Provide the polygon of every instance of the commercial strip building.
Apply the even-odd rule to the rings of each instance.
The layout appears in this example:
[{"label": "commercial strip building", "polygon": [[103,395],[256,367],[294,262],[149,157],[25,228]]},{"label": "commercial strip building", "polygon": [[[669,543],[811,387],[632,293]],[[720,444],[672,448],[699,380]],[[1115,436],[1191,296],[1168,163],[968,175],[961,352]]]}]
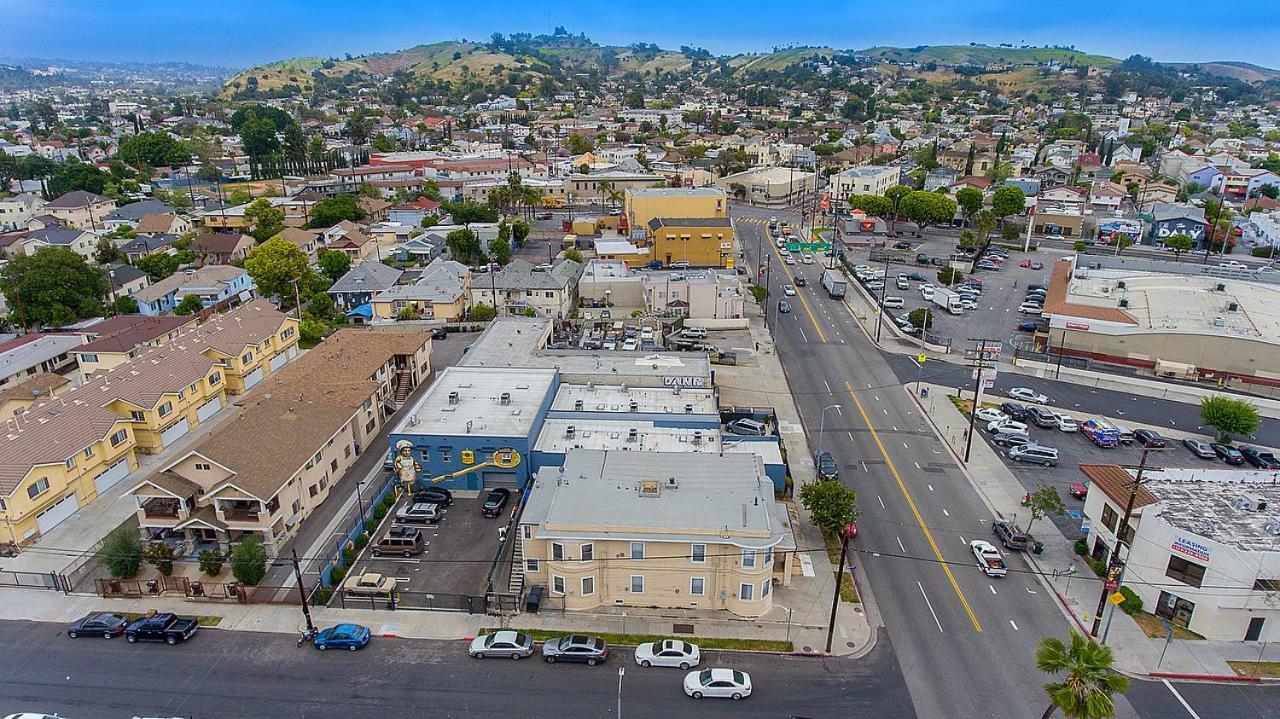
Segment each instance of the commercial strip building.
[{"label": "commercial strip building", "polygon": [[178,556],[191,556],[203,549],[227,550],[249,536],[257,537],[272,557],[329,494],[330,486],[353,465],[360,454],[412,389],[429,374],[430,334],[419,332],[346,329],[338,331],[285,370],[267,379],[216,433],[129,489],[138,504],[137,517],[142,536],[175,544]]},{"label": "commercial strip building", "polygon": [[814,172],[801,171],[784,167],[761,167],[722,177],[716,181],[716,186],[736,198],[760,205],[778,207],[795,204],[805,199],[811,199],[811,194],[816,186],[817,176]]},{"label": "commercial strip building", "polygon": [[1052,267],[1043,313],[1049,320],[1046,348],[1049,352],[1135,367],[1170,377],[1211,379],[1270,385],[1280,383],[1280,285],[1225,276],[1170,274],[1119,269],[1081,267],[1074,257],[1058,260]]},{"label": "commercial strip building", "polygon": [[711,187],[693,188],[648,188],[627,190],[624,194],[623,216],[628,226],[642,231],[655,218],[726,218],[728,214],[728,196],[724,190]]},{"label": "commercial strip building", "polygon": [[1274,641],[1280,638],[1280,487],[1274,484],[1276,473],[1228,469],[1146,469],[1136,493],[1127,532],[1119,526],[1136,480],[1136,470],[1112,465],[1080,465],[1091,486],[1083,508],[1089,526],[1087,542],[1092,557],[1106,561],[1117,548],[1117,535],[1124,533],[1122,556],[1125,565],[1121,583],[1142,598],[1144,610],[1210,639],[1237,641]]},{"label": "commercial strip building", "polygon": [[139,453],[159,453],[227,406],[226,397],[255,377],[277,370],[296,355],[297,320],[283,315],[265,302],[255,302],[185,333],[167,343],[148,348],[129,361],[97,374],[79,387],[36,401],[19,414],[6,419],[0,450],[0,542],[26,543],[52,528],[137,469]]},{"label": "commercial strip building", "polygon": [[519,522],[521,565],[526,583],[546,586],[550,597],[562,600],[566,609],[581,610],[620,605],[688,609],[721,609],[746,617],[762,616],[772,608],[772,584],[788,584],[795,567],[795,541],[785,506],[777,500],[756,456],[655,452],[582,450],[569,451],[562,465],[538,471]]},{"label": "commercial strip building", "polygon": [[731,271],[703,270],[685,270],[637,271],[629,268],[622,260],[589,260],[579,283],[580,315],[584,320],[630,317],[634,311],[648,316],[683,317],[694,319],[724,319],[739,318],[744,315],[746,298],[739,276]]},{"label": "commercial strip building", "polygon": [[708,267],[729,268],[733,267],[734,249],[734,230],[731,219],[724,217],[678,218],[654,217],[646,226],[646,236],[650,249],[650,257],[668,267],[680,262],[684,267]]}]

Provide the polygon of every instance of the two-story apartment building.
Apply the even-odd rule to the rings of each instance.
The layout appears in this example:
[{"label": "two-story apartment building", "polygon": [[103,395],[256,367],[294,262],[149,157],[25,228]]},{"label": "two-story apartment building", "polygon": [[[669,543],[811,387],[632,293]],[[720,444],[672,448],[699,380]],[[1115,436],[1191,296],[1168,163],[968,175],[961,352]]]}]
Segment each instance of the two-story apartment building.
[{"label": "two-story apartment building", "polygon": [[196,317],[121,315],[78,329],[84,343],[71,350],[81,373],[88,376],[114,368],[134,358],[145,348],[159,345],[174,339],[184,331],[194,328],[197,321]]},{"label": "two-story apartment building", "polygon": [[45,204],[41,209],[41,213],[53,216],[72,228],[91,229],[102,228],[106,215],[116,209],[117,205],[113,199],[82,190],[77,190],[65,194]]},{"label": "two-story apartment building", "polygon": [[0,388],[11,386],[38,374],[65,371],[74,367],[75,359],[70,353],[83,342],[81,338],[73,334],[54,334],[32,333],[17,337],[0,344]]},{"label": "two-story apartment building", "polygon": [[647,188],[629,189],[624,194],[624,215],[630,228],[643,230],[654,217],[673,218],[724,218],[728,216],[728,197],[724,190],[713,187],[693,188]]},{"label": "two-story apartment building", "polygon": [[211,547],[225,552],[248,536],[258,537],[272,557],[328,496],[331,486],[349,470],[405,394],[429,374],[430,337],[424,333],[341,329],[279,375],[268,379],[263,389],[251,395],[237,416],[193,449],[132,487],[142,536],[173,542],[184,556]]},{"label": "two-story apartment building", "polygon": [[256,285],[246,270],[230,265],[213,265],[194,269],[183,270],[148,286],[131,295],[138,303],[140,313],[146,315],[159,315],[171,312],[190,293],[200,297],[203,307],[232,307],[255,297]]},{"label": "two-story apartment building", "polygon": [[785,506],[774,499],[773,486],[757,456],[713,453],[573,450],[566,453],[563,467],[545,467],[535,475],[517,530],[521,539],[518,571],[523,570],[526,586],[544,586],[552,602],[569,610],[591,610],[605,605],[724,610],[743,617],[760,617],[772,608],[774,584],[788,584],[795,565],[795,540]]},{"label": "two-story apartment building", "polygon": [[560,260],[549,271],[535,271],[531,264],[521,259],[515,259],[498,272],[474,281],[471,287],[471,304],[484,303],[496,307],[498,315],[520,315],[532,312],[541,317],[556,318],[566,317],[576,301],[578,280],[582,270],[582,264],[573,260]]},{"label": "two-story apartment building", "polygon": [[40,373],[25,379],[20,383],[7,385],[0,389],[0,419],[6,419],[22,413],[37,402],[57,396],[71,388],[71,381],[64,376],[52,373]]},{"label": "two-story apartment building", "polygon": [[828,190],[834,199],[847,201],[850,196],[864,194],[883,195],[888,188],[899,185],[901,168],[897,166],[880,166],[868,165],[848,169],[831,176]]},{"label": "two-story apartment building", "polygon": [[46,201],[34,194],[28,193],[23,193],[0,199],[0,231],[7,231],[24,228],[29,220],[41,213]]},{"label": "two-story apartment building", "polygon": [[450,322],[460,321],[465,315],[472,285],[472,275],[466,266],[454,261],[436,258],[422,272],[416,281],[411,284],[393,286],[375,295],[371,303],[371,317],[380,320],[392,320],[408,307],[421,318]]},{"label": "two-story apartment building", "polygon": [[298,356],[298,319],[282,313],[266,300],[257,299],[247,303],[228,313],[215,316],[201,326],[180,336],[174,344],[199,352],[215,362],[224,371],[226,392],[231,395],[240,395],[251,389],[279,370]]}]

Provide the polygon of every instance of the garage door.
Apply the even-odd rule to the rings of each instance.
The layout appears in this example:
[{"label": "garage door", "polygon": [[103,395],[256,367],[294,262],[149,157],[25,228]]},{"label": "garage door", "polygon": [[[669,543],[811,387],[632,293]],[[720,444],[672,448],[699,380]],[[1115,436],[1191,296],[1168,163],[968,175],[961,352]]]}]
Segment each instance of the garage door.
[{"label": "garage door", "polygon": [[485,489],[500,487],[504,487],[514,489],[518,487],[518,477],[516,473],[508,472],[485,472],[483,478],[483,484]]},{"label": "garage door", "polygon": [[74,514],[79,508],[78,500],[74,493],[71,493],[45,511],[37,515],[36,520],[41,533],[45,534],[52,530],[58,524]]},{"label": "garage door", "polygon": [[184,418],[167,428],[161,431],[161,441],[163,446],[167,447],[188,433],[189,429],[188,419]]},{"label": "garage door", "polygon": [[255,386],[262,381],[265,372],[261,366],[245,376],[245,389],[247,390]]},{"label": "garage door", "polygon": [[287,353],[290,360],[294,359],[298,353],[298,349],[296,344],[289,346]]},{"label": "garage door", "polygon": [[283,366],[289,359],[285,353],[280,353],[270,359],[268,364],[269,368],[273,372]]},{"label": "garage door", "polygon": [[222,406],[220,397],[215,397],[198,407],[196,412],[198,421],[202,422],[221,410]]},{"label": "garage door", "polygon": [[103,472],[94,477],[94,482],[97,493],[101,494],[114,485],[126,477],[129,473],[129,467],[127,458],[118,461]]}]

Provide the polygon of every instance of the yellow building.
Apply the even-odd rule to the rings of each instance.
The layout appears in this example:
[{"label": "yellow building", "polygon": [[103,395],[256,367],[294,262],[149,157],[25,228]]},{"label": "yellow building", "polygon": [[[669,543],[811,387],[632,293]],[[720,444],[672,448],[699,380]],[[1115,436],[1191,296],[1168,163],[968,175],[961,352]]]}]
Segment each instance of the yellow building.
[{"label": "yellow building", "polygon": [[71,388],[70,380],[56,373],[44,372],[32,376],[19,383],[12,383],[0,388],[0,419],[6,419],[20,414],[37,402],[57,396]]},{"label": "yellow building", "polygon": [[733,228],[731,219],[724,217],[677,218],[657,217],[650,219],[646,227],[651,259],[661,262],[664,266],[711,267],[730,267],[733,259]]},{"label": "yellow building", "polygon": [[266,300],[255,299],[224,315],[219,315],[195,330],[183,335],[177,344],[192,347],[217,363],[224,370],[227,394],[239,395],[254,387],[270,374],[298,356],[298,319],[282,314]]},{"label": "yellow building", "polygon": [[71,351],[82,374],[89,376],[114,368],[132,359],[148,347],[154,347],[177,338],[180,334],[195,327],[199,317],[193,316],[182,317],[167,315],[156,316],[134,315],[121,315],[78,330],[84,343]]},{"label": "yellow building", "polygon": [[728,197],[724,190],[713,187],[694,188],[652,188],[630,189],[625,192],[623,215],[632,230],[645,228],[653,218],[726,218],[728,214]]},{"label": "yellow building", "polygon": [[724,610],[741,617],[759,617],[772,609],[773,585],[789,585],[797,566],[794,535],[785,505],[774,500],[773,485],[755,455],[678,452],[639,452],[572,450],[566,453],[564,468],[546,468],[537,473],[520,519],[516,571],[526,586],[545,586],[551,607],[585,611],[601,607],[630,606],[702,610]]}]

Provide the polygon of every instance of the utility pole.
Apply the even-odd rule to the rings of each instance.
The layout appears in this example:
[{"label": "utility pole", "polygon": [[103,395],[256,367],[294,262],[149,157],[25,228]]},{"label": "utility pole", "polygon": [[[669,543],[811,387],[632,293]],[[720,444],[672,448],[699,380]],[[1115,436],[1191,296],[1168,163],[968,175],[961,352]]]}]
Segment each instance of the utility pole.
[{"label": "utility pole", "polygon": [[[881,329],[884,322],[884,302],[887,290],[889,262],[889,255],[887,246],[881,249],[884,254],[884,276],[881,280],[880,296],[877,309],[876,332],[875,341],[878,346],[880,341]],[[922,328],[922,339],[924,330]]]},{"label": "utility pole", "polygon": [[315,632],[315,628],[308,603],[307,594],[300,567],[300,563],[295,549],[292,550],[292,562],[298,587],[302,610],[306,621],[307,631],[309,634]]},{"label": "utility pole", "polygon": [[978,345],[966,353],[973,362],[971,366],[974,370],[974,397],[969,419],[969,425],[966,442],[964,459],[966,463],[969,461],[975,428],[976,412],[980,405],[980,400],[983,387],[982,380],[983,371],[987,369],[995,370],[993,366],[988,365],[994,361],[988,356],[999,352],[1001,347],[1000,340],[976,339],[970,339]]},{"label": "utility pole", "polygon": [[830,655],[833,640],[834,628],[840,597],[840,592],[847,555],[848,542],[857,535],[857,526],[851,523],[846,525],[841,533],[841,550],[839,568],[837,573],[831,608],[825,652]]},{"label": "utility pole", "polygon": [[[1129,494],[1124,514],[1118,526],[1116,536],[1116,544],[1111,553],[1107,570],[1091,630],[1091,635],[1097,637],[1100,629],[1102,616],[1109,593],[1118,589],[1120,577],[1123,571],[1132,546],[1126,536],[1130,530],[1129,524],[1138,490],[1142,483],[1149,453],[1162,450],[1161,448],[1145,447],[1141,451],[1141,457],[1134,479],[1129,485]],[[1126,552],[1125,561],[1122,562],[1119,556],[1122,543],[1130,551]]]}]

